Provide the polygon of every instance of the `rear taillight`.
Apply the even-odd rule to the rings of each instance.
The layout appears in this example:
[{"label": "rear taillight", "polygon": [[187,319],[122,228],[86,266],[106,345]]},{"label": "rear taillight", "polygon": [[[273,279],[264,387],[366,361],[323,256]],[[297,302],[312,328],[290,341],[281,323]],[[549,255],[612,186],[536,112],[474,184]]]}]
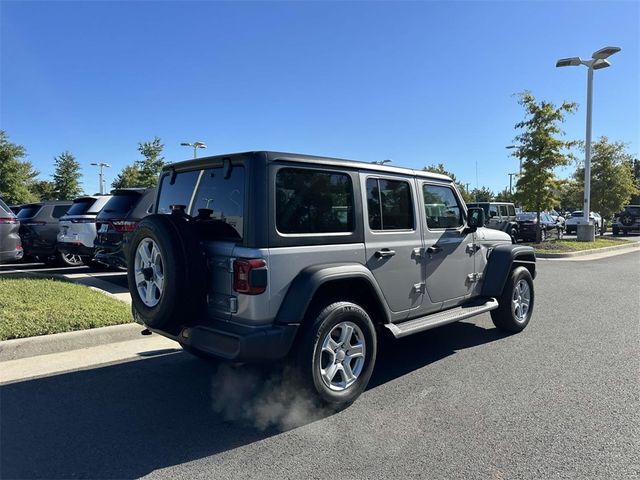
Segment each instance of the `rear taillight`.
[{"label": "rear taillight", "polygon": [[17,224],[18,222],[18,220],[16,218],[12,217],[0,217],[0,224]]},{"label": "rear taillight", "polygon": [[93,218],[81,218],[79,219],[70,219],[71,223],[95,223],[97,219]]},{"label": "rear taillight", "polygon": [[21,244],[17,244],[15,249],[18,250],[23,250],[23,248]]},{"label": "rear taillight", "polygon": [[138,222],[134,221],[117,221],[117,220],[111,222],[117,232],[132,232],[137,228],[138,224]]},{"label": "rear taillight", "polygon": [[252,295],[261,294],[266,290],[267,284],[267,275],[266,262],[261,259],[235,259],[233,266],[234,277],[233,280],[233,288],[235,292]]}]

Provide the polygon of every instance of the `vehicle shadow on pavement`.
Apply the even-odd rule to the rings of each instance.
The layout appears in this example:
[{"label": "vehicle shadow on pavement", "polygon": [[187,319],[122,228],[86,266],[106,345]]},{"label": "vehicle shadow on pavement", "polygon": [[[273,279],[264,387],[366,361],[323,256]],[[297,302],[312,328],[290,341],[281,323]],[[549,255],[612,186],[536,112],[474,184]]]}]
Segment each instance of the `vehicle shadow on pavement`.
[{"label": "vehicle shadow on pavement", "polygon": [[[304,425],[331,415],[328,411],[308,412],[313,405],[302,402],[292,406],[277,404],[291,391],[274,389],[273,372],[255,367],[210,364],[182,352],[1,386],[0,470],[3,478],[136,478],[161,468],[187,462],[246,445],[277,434],[283,429]],[[458,323],[393,343],[384,342],[369,388],[373,388],[453,354],[458,350],[497,340],[504,336],[493,329],[488,330],[469,323]],[[298,415],[290,425],[281,422],[296,408]],[[262,414],[262,421],[250,421],[249,416]],[[263,401],[257,406],[254,399],[261,396]],[[272,416],[263,417],[268,410]],[[359,408],[357,402],[350,408]]]}]

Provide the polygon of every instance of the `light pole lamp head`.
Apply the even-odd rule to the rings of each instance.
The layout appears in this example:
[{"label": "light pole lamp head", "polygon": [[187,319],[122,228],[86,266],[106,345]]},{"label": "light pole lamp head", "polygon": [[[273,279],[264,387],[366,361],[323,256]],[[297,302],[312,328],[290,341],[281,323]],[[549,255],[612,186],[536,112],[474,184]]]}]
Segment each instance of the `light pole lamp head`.
[{"label": "light pole lamp head", "polygon": [[193,145],[193,144],[187,142],[184,142],[180,143],[181,146],[190,147],[194,146]]},{"label": "light pole lamp head", "polygon": [[[610,56],[622,50],[621,49],[620,47],[614,47],[608,46],[610,47],[605,47],[597,51],[592,54],[592,59],[600,60],[604,60]],[[606,68],[604,67],[599,67],[602,68]],[[595,64],[594,67],[595,69]]]},{"label": "light pole lamp head", "polygon": [[580,57],[572,57],[570,58],[565,58],[561,59],[556,62],[556,67],[577,66],[581,65],[582,61]]},{"label": "light pole lamp head", "polygon": [[594,61],[592,68],[595,70],[606,68],[612,65],[606,60],[604,59],[598,59]]},{"label": "light pole lamp head", "polygon": [[207,148],[206,144],[203,142],[197,141],[192,145],[196,148],[200,148],[204,149]]}]

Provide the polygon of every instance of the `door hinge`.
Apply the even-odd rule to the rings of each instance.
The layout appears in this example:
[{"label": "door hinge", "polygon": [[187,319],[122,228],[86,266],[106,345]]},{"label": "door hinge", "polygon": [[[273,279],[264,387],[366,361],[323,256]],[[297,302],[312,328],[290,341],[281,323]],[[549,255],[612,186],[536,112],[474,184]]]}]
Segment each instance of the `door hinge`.
[{"label": "door hinge", "polygon": [[424,255],[424,249],[421,247],[416,247],[418,248],[414,248],[412,252],[412,257],[415,258],[422,258]]},{"label": "door hinge", "polygon": [[477,252],[480,248],[480,245],[476,243],[470,243],[469,245],[468,243],[466,249],[467,253],[473,253]]},{"label": "door hinge", "polygon": [[476,282],[482,279],[483,275],[482,273],[476,273],[471,273],[467,275],[468,280],[471,282]]},{"label": "door hinge", "polygon": [[414,293],[419,293],[421,294],[425,292],[426,288],[426,287],[425,283],[416,283],[418,284],[414,284],[413,289],[414,289]]}]

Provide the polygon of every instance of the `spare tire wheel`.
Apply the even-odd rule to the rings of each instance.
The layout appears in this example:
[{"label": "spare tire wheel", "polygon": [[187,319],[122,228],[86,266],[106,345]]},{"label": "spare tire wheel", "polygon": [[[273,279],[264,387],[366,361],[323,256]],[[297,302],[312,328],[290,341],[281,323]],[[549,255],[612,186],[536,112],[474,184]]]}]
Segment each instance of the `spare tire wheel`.
[{"label": "spare tire wheel", "polygon": [[620,217],[620,221],[623,226],[628,227],[632,226],[635,220],[635,216],[628,212],[624,212]]},{"label": "spare tire wheel", "polygon": [[188,322],[201,311],[206,301],[206,271],[204,255],[189,219],[181,216],[156,214],[144,218],[140,223],[130,244],[127,275],[132,304],[142,321],[149,327],[163,330],[175,334],[179,333],[180,326]]}]

